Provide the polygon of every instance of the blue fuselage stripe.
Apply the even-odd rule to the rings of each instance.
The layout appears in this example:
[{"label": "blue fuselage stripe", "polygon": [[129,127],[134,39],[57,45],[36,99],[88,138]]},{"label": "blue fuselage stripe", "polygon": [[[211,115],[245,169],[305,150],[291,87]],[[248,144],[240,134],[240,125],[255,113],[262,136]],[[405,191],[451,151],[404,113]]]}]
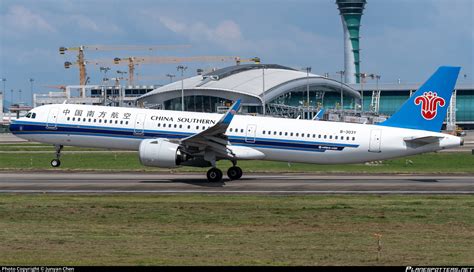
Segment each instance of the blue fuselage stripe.
[{"label": "blue fuselage stripe", "polygon": [[[190,133],[173,131],[153,130],[138,130],[143,133],[137,135],[135,129],[125,128],[114,128],[90,126],[63,124],[58,124],[53,128],[47,128],[45,123],[23,122],[16,121],[10,125],[10,130],[15,134],[67,134],[74,135],[97,136],[114,137],[140,139],[147,138],[157,138],[180,139],[196,134]],[[230,143],[236,145],[242,145],[259,148],[286,149],[307,151],[324,152],[327,150],[337,151],[341,151],[346,147],[356,148],[358,145],[352,144],[330,143],[280,139],[266,138],[248,138],[244,136],[228,136]]]}]

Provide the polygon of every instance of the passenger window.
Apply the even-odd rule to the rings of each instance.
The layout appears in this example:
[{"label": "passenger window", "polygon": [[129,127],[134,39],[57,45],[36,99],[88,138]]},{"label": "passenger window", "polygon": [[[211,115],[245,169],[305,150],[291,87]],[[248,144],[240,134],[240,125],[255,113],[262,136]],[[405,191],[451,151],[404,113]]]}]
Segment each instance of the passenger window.
[{"label": "passenger window", "polygon": [[245,130],[241,129],[241,133],[245,132],[243,131]]},{"label": "passenger window", "polygon": [[313,133],[312,138],[315,138],[317,136],[314,134]]},{"label": "passenger window", "polygon": [[178,125],[174,124],[174,128],[177,128],[177,126]]},{"label": "passenger window", "polygon": [[335,136],[335,140],[338,140],[338,136]]},{"label": "passenger window", "polygon": [[324,135],[324,139],[328,138],[327,137],[327,135]]},{"label": "passenger window", "polygon": [[126,121],[126,125],[128,125],[128,123],[130,122]]},{"label": "passenger window", "polygon": [[298,137],[299,135],[299,133],[296,133],[295,136]]},{"label": "passenger window", "polygon": [[282,134],[282,132],[279,132],[280,137]]},{"label": "passenger window", "polygon": [[72,121],[75,121],[75,117],[74,118],[73,116]]},{"label": "passenger window", "polygon": [[262,134],[265,134],[265,130],[264,131],[263,129]]},{"label": "passenger window", "polygon": [[199,126],[196,126],[196,130],[199,130]]},{"label": "passenger window", "polygon": [[275,131],[274,130],[273,135],[276,135],[278,133]]},{"label": "passenger window", "polygon": [[291,131],[290,136],[293,136],[293,132],[292,133]]},{"label": "passenger window", "polygon": [[331,136],[330,134],[329,139],[332,139],[332,135]]},{"label": "passenger window", "polygon": [[355,137],[352,137],[352,141],[355,141]]},{"label": "passenger window", "polygon": [[[99,123],[102,123],[102,119],[99,119]],[[74,118],[73,117],[73,119],[74,119]]]},{"label": "passenger window", "polygon": [[285,132],[285,136],[288,136],[288,132]]},{"label": "passenger window", "polygon": [[67,121],[70,121],[70,117],[67,117]]},{"label": "passenger window", "polygon": [[115,120],[115,124],[118,124],[118,120]]},{"label": "passenger window", "polygon": [[123,123],[123,121],[120,121],[121,126]]},{"label": "passenger window", "polygon": [[302,133],[301,137],[305,137],[305,135],[306,134]]},{"label": "passenger window", "polygon": [[91,122],[91,118],[89,118],[88,120],[89,124]]},{"label": "passenger window", "polygon": [[182,124],[180,124],[179,126],[180,130],[182,128]]},{"label": "passenger window", "polygon": [[321,138],[321,135],[319,133],[318,138]]},{"label": "passenger window", "polygon": [[172,124],[168,124],[168,127],[171,128]]},{"label": "passenger window", "polygon": [[347,135],[346,140],[349,141],[350,137],[348,136]]},{"label": "passenger window", "polygon": [[188,129],[190,129],[190,125],[188,125]]},{"label": "passenger window", "polygon": [[[158,123],[157,126],[160,127],[161,125],[161,123]],[[122,122],[122,121],[121,120],[121,122]]]},{"label": "passenger window", "polygon": [[93,122],[96,123],[96,119],[94,119]]},{"label": "passenger window", "polygon": [[202,130],[205,130],[205,126],[202,126]]}]

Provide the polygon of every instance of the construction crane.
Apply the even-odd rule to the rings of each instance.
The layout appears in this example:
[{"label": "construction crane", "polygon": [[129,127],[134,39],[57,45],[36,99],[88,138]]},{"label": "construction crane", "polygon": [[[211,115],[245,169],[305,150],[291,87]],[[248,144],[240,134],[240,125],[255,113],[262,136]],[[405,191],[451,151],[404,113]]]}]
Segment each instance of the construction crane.
[{"label": "construction crane", "polygon": [[80,85],[86,85],[86,80],[87,76],[86,69],[86,64],[91,63],[85,60],[84,52],[85,50],[92,51],[120,50],[126,51],[137,50],[145,51],[164,50],[182,49],[191,47],[191,45],[159,45],[151,46],[129,45],[82,45],[77,47],[59,47],[59,53],[63,55],[68,51],[78,51],[76,63],[66,62],[70,64],[68,65],[65,64],[65,68],[68,68],[72,65],[78,65],[79,71]]},{"label": "construction crane", "polygon": [[230,62],[237,61],[241,57],[231,56],[201,56],[185,57],[163,56],[159,57],[155,56],[145,56],[139,57],[114,58],[114,64],[127,64],[129,71],[128,70],[129,78],[129,85],[133,85],[135,70],[135,66],[141,64],[169,64],[174,63],[197,62]]},{"label": "construction crane", "polygon": [[248,59],[241,59],[237,57],[235,60],[236,61],[236,65],[240,65],[243,62],[254,62],[256,64],[260,64],[260,58],[258,57],[256,57]]}]

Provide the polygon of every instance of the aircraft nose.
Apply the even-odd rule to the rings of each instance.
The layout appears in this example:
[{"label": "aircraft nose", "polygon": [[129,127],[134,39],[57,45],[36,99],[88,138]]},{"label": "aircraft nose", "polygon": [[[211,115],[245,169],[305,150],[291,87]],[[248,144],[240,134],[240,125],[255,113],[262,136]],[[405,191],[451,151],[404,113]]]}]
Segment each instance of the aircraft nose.
[{"label": "aircraft nose", "polygon": [[11,121],[9,127],[9,131],[14,134],[19,130],[18,125],[19,124],[15,124],[15,121]]}]

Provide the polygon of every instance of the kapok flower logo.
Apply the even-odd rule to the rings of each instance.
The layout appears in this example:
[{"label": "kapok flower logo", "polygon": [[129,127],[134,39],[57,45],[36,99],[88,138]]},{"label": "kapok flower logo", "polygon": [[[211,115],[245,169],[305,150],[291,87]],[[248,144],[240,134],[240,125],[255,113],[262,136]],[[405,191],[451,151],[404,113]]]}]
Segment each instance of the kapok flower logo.
[{"label": "kapok flower logo", "polygon": [[416,97],[414,101],[415,105],[420,105],[421,103],[421,114],[423,118],[427,120],[431,120],[435,118],[437,114],[437,109],[438,105],[441,107],[445,106],[445,101],[442,97],[438,97],[436,92],[432,92],[430,91],[428,92],[424,92],[423,95]]}]

